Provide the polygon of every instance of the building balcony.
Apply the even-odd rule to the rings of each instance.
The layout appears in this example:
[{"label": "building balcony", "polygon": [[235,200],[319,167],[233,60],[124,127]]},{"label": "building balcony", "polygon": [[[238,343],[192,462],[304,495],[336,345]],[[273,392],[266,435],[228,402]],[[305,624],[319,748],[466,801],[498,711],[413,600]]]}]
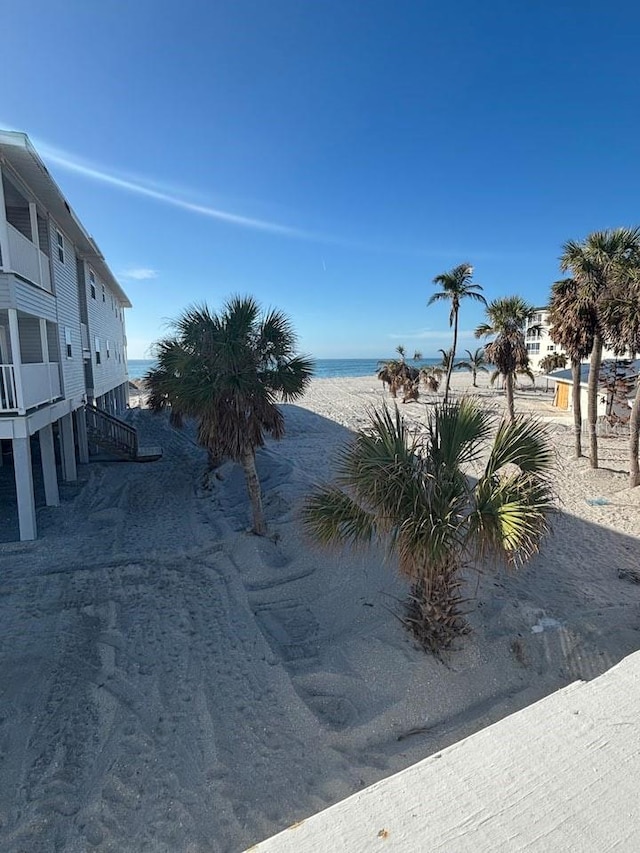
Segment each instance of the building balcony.
[{"label": "building balcony", "polygon": [[0,364],[0,414],[24,414],[29,410],[45,404],[53,402],[61,397],[61,389],[58,362],[32,363],[23,364],[19,367],[13,364]]},{"label": "building balcony", "polygon": [[51,293],[52,291],[48,256],[16,228],[7,221],[7,226],[9,258],[4,260],[3,265],[6,272],[10,271]]}]

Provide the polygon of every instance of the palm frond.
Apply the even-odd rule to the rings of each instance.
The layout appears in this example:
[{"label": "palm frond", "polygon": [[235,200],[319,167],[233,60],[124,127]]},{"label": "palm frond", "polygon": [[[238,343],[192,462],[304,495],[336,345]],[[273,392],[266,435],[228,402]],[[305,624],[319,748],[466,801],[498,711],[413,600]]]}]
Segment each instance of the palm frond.
[{"label": "palm frond", "polygon": [[503,420],[498,428],[486,466],[484,476],[489,478],[495,475],[506,465],[516,465],[524,472],[533,474],[546,475],[552,470],[554,463],[554,455],[547,427],[542,422],[521,414],[512,421]]},{"label": "palm frond", "polygon": [[494,329],[490,324],[486,323],[481,323],[476,329],[474,333],[476,338],[485,337],[494,334]]},{"label": "palm frond", "polygon": [[410,512],[420,498],[425,486],[423,480],[425,473],[421,458],[416,452],[417,436],[411,432],[396,406],[392,413],[385,405],[381,410],[369,410],[370,428],[358,434],[354,442],[339,454],[337,465],[337,483],[345,488],[353,489],[358,501],[378,511],[381,526],[393,520],[404,512]]},{"label": "palm frond", "polygon": [[441,465],[450,470],[454,470],[474,459],[480,442],[488,437],[491,427],[491,416],[474,401],[469,398],[440,405],[430,416],[427,425],[429,440],[427,452],[437,467]]},{"label": "palm frond", "polygon": [[377,530],[375,516],[364,509],[343,491],[335,487],[325,486],[317,489],[307,500],[302,511],[303,521],[309,533],[321,544],[332,545],[347,543],[354,545],[371,542],[375,538]]},{"label": "palm frond", "polygon": [[486,304],[486,299],[483,294],[475,291],[471,288],[480,287],[480,285],[473,285],[467,289],[465,293],[465,296],[481,303]]},{"label": "palm frond", "polygon": [[508,565],[520,565],[537,552],[542,538],[549,530],[548,518],[555,510],[553,495],[549,482],[522,471],[511,476],[486,478],[479,483],[476,490],[476,505],[468,520],[470,537],[469,542],[473,549],[476,559],[491,559],[504,562]]},{"label": "palm frond", "polygon": [[444,292],[437,292],[431,296],[427,302],[427,306],[428,306],[436,302],[443,301],[449,301],[450,297],[448,293]]}]

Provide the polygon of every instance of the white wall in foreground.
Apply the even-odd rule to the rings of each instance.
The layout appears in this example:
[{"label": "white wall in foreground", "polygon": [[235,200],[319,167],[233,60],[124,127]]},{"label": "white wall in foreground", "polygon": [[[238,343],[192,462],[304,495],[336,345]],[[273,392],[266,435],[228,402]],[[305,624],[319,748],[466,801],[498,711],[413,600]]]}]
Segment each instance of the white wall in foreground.
[{"label": "white wall in foreground", "polygon": [[548,852],[553,851],[640,851],[640,651],[589,683],[577,682],[454,745],[251,848],[258,853],[320,853],[346,851],[350,853],[440,851],[450,853],[502,851]]}]

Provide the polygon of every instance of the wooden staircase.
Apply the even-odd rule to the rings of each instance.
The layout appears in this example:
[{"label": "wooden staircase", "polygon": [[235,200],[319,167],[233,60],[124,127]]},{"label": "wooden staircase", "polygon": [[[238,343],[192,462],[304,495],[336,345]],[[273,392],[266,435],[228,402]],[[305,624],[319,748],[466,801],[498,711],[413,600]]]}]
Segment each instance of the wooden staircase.
[{"label": "wooden staircase", "polygon": [[108,453],[123,459],[141,462],[155,461],[163,456],[162,447],[139,447],[137,430],[125,422],[92,405],[85,405],[85,411],[87,431],[89,444],[97,446]]}]

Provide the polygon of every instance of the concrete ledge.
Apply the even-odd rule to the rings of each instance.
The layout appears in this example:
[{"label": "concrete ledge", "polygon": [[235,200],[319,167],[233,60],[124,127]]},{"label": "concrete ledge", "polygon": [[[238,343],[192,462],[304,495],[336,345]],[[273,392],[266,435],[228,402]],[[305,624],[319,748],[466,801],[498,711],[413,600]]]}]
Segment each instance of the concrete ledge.
[{"label": "concrete ledge", "polygon": [[545,851],[640,851],[640,651],[591,682],[577,682],[450,747],[251,848],[258,853],[389,851],[395,853],[485,851]]}]

